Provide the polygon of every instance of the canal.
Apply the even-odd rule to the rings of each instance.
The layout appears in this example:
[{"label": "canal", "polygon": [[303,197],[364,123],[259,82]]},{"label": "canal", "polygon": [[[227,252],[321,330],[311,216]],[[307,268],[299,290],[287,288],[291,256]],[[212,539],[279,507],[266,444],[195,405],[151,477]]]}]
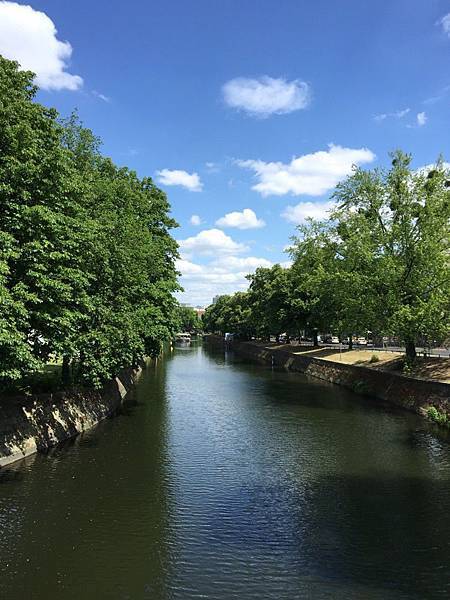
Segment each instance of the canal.
[{"label": "canal", "polygon": [[236,358],[196,347],[176,350],[146,371],[124,413],[47,455],[37,455],[0,472],[0,598],[5,600],[112,599],[184,600],[194,598],[225,600],[358,599],[429,599],[450,597],[450,447],[433,429],[413,414],[384,409],[343,389],[304,376],[244,363]]}]

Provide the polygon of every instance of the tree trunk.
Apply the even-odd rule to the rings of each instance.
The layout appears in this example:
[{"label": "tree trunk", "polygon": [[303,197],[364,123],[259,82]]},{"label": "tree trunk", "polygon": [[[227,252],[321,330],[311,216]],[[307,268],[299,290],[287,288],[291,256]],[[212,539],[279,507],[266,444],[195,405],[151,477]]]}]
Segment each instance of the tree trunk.
[{"label": "tree trunk", "polygon": [[349,336],[349,344],[348,348],[350,352],[353,348],[353,337],[351,336]]},{"label": "tree trunk", "polygon": [[313,346],[316,347],[319,345],[318,342],[318,331],[319,330],[315,329],[313,331]]},{"label": "tree trunk", "polygon": [[71,379],[70,358],[69,356],[65,355],[64,355],[62,364],[61,377],[63,386],[66,387],[70,384]]},{"label": "tree trunk", "polygon": [[406,358],[411,361],[414,361],[416,357],[416,351],[415,342],[412,340],[406,340],[405,342]]},{"label": "tree trunk", "polygon": [[81,351],[80,354],[78,362],[75,376],[74,381],[75,381],[79,382],[81,379],[84,365],[85,355],[83,351]]}]

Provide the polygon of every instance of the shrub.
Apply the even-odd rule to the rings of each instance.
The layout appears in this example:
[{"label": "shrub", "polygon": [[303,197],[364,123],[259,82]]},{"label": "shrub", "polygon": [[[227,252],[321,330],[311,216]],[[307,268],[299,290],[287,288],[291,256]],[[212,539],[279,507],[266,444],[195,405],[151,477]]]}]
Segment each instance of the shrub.
[{"label": "shrub", "polygon": [[433,421],[441,425],[443,425],[450,426],[450,423],[448,417],[446,413],[440,411],[433,406],[429,406],[426,412],[426,413],[429,418]]}]

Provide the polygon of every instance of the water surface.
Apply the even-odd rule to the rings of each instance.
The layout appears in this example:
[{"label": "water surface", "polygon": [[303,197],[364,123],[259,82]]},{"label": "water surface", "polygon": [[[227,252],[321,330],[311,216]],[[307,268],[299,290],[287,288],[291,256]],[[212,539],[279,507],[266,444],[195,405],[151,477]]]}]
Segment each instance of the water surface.
[{"label": "water surface", "polygon": [[137,387],[135,398],[118,418],[106,421],[77,440],[46,455],[37,455],[0,472],[0,599],[121,599],[180,600],[195,598],[224,600],[271,599],[429,599],[450,597],[450,446],[416,415],[384,409],[346,390],[304,376],[243,363],[232,356],[193,347],[176,351],[147,371]]}]

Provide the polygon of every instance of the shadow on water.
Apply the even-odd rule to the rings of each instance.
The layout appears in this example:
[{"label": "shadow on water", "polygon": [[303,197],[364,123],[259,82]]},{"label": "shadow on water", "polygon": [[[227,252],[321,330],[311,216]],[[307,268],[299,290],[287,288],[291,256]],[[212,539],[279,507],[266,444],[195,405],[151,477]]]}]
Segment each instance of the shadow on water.
[{"label": "shadow on water", "polygon": [[382,407],[336,386],[293,373],[275,371],[194,345],[173,351],[146,371],[122,414],[48,454],[35,456],[0,473],[0,597],[8,600],[62,598],[181,600],[203,598],[222,600],[344,599],[381,600],[449,598],[450,566],[450,447],[415,415]]}]

